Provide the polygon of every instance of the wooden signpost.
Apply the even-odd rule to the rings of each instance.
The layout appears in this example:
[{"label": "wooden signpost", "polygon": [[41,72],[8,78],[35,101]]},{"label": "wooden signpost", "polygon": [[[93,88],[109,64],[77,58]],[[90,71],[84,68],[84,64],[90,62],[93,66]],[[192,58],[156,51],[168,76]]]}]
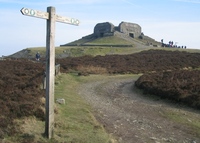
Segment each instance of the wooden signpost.
[{"label": "wooden signpost", "polygon": [[54,87],[55,67],[55,44],[54,46],[55,40],[55,21],[60,22],[78,26],[80,22],[77,19],[65,17],[57,15],[56,16],[55,8],[53,7],[47,7],[47,12],[44,12],[27,8],[22,8],[21,11],[22,14],[28,16],[30,16],[38,18],[47,19],[47,26],[46,45],[46,108],[46,114],[45,129],[45,133],[46,137],[50,139],[51,138],[53,137],[54,127]]}]

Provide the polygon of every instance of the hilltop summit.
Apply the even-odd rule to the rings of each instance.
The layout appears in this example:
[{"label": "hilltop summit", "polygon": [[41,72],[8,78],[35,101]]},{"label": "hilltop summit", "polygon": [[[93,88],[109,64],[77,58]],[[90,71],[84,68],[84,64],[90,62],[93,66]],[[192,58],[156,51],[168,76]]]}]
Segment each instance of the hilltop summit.
[{"label": "hilltop summit", "polygon": [[[142,32],[142,28],[139,24],[127,22],[122,22],[117,26],[116,26],[109,22],[104,22],[102,23],[97,23],[94,27],[93,33],[89,35],[85,36],[80,39],[74,41],[63,45],[61,45],[60,49],[56,48],[57,50],[57,57],[61,58],[71,56],[75,54],[79,53],[79,56],[86,54],[83,52],[77,52],[73,49],[74,50],[68,50],[75,47],[80,48],[84,47],[84,49],[88,47],[97,48],[103,48],[107,47],[112,49],[117,47],[121,48],[124,47],[138,49],[140,50],[153,47],[160,47],[161,43],[154,40],[154,39],[147,36]],[[45,57],[46,53],[45,52],[45,47],[41,48],[39,47],[35,47],[37,48],[30,48],[24,49],[20,51],[9,56],[11,58],[35,58],[35,53],[39,51],[41,56],[41,57]],[[108,52],[105,54],[113,53],[112,50]],[[83,49],[79,51],[84,51]],[[87,53],[90,54],[92,53]]]},{"label": "hilltop summit", "polygon": [[[157,47],[158,46],[160,46],[160,43],[154,40],[154,39],[144,35],[143,31],[142,33],[142,28],[139,24],[127,22],[122,22],[117,26],[109,22],[102,22],[104,23],[99,23],[95,25],[93,33],[73,42],[66,44],[60,46],[91,46],[91,41],[93,41],[99,38],[107,37],[110,36],[114,36],[125,40],[129,42],[131,46],[134,42],[138,42],[142,45],[148,46],[153,45]],[[106,46],[104,45],[106,44],[102,45],[100,46]],[[93,43],[92,45],[94,46]],[[120,46],[122,46],[121,44]]]}]

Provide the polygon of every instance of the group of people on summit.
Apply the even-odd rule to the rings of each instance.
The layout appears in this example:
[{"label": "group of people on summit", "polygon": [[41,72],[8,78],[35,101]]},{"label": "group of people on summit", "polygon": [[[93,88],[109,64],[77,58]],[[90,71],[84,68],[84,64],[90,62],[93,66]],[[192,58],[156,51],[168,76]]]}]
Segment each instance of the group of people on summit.
[{"label": "group of people on summit", "polygon": [[169,41],[169,43],[167,44],[163,42],[163,39],[161,39],[162,47],[166,47],[179,48],[183,48],[181,49],[185,48],[186,50],[186,46],[177,46],[175,42],[175,45],[173,41]]}]

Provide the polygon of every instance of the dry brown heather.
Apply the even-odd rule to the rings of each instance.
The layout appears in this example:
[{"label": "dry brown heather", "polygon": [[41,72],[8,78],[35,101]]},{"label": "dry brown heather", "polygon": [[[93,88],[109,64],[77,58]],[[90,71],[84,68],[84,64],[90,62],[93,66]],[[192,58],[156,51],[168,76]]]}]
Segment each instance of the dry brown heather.
[{"label": "dry brown heather", "polygon": [[28,116],[35,116],[40,119],[44,121],[44,110],[40,107],[44,107],[43,103],[41,102],[41,98],[45,96],[45,94],[43,90],[41,90],[40,85],[42,82],[42,77],[44,70],[43,65],[41,64],[35,63],[25,60],[6,60],[4,61],[0,61],[0,117],[0,138],[2,138],[6,135],[12,136],[14,134],[21,131],[15,126],[14,121],[14,119],[22,118]]},{"label": "dry brown heather", "polygon": [[72,58],[60,59],[56,61],[62,64],[62,72],[67,72],[77,70],[79,73],[79,75],[84,75],[100,73],[104,74],[106,73],[113,74],[142,73],[146,73],[136,82],[136,86],[142,89],[147,93],[155,94],[164,98],[168,98],[176,101],[177,102],[182,102],[189,105],[194,107],[200,109],[200,72],[198,69],[200,66],[200,53],[191,53],[176,51],[154,50],[151,50],[129,55],[113,55],[90,57],[92,56],[86,56],[78,58]]},{"label": "dry brown heather", "polygon": [[146,74],[140,77],[136,82],[136,86],[139,88],[143,89],[145,93],[157,95],[161,97],[162,98],[166,98],[171,99],[177,102],[181,102],[190,106],[200,109],[200,71],[198,70],[190,70],[192,71],[186,70],[178,70],[180,71],[161,72]]},{"label": "dry brown heather", "polygon": [[[154,50],[148,50],[150,51],[145,51],[138,53],[127,55],[114,55],[98,56],[94,57],[90,56],[78,57],[72,57],[61,59],[57,59],[56,62],[61,64],[61,68],[62,72],[69,72],[73,70],[79,70],[79,72],[86,72],[85,70],[81,70],[80,67],[90,67],[94,68],[94,67],[106,69],[107,73],[114,74],[138,73],[146,73],[156,71],[176,70],[180,70],[186,68],[192,68],[190,69],[198,68],[200,65],[200,54],[198,53],[191,53],[176,51]],[[90,73],[94,73],[95,75],[95,70],[91,70]],[[102,71],[105,73],[105,70]]]}]

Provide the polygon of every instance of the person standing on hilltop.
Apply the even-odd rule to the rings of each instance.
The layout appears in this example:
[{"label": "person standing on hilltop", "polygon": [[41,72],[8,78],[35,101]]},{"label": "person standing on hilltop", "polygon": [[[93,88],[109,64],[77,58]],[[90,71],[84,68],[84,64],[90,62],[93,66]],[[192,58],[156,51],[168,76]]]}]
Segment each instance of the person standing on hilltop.
[{"label": "person standing on hilltop", "polygon": [[39,61],[40,59],[40,55],[38,51],[36,54],[36,61]]}]

